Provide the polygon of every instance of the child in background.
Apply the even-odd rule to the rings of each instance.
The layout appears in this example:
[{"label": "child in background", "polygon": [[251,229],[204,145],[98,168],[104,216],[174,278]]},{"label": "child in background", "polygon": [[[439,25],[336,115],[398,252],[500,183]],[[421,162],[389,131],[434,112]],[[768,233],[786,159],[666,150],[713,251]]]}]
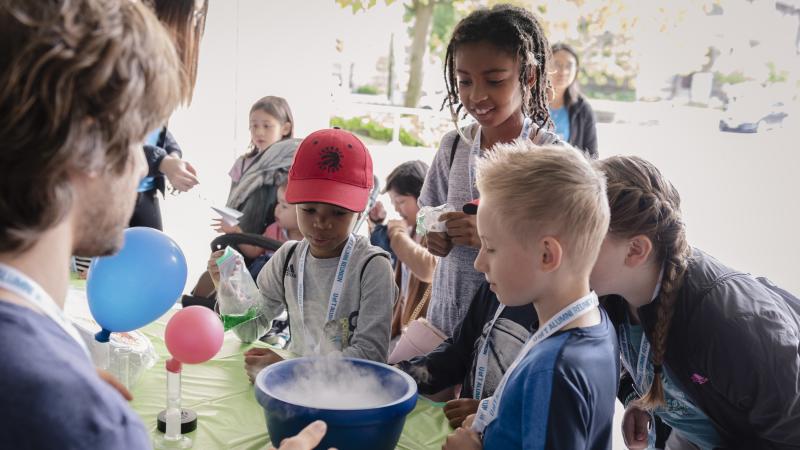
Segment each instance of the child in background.
[{"label": "child in background", "polygon": [[[302,240],[303,236],[298,227],[296,206],[288,203],[285,198],[286,186],[285,183],[278,187],[277,194],[277,202],[274,213],[275,221],[265,229],[262,235],[267,238],[282,242],[290,240]],[[261,247],[244,244],[238,247],[243,255],[252,260],[247,267],[254,279],[256,279],[260,271],[274,252],[268,251]]]},{"label": "child in background", "polygon": [[440,219],[446,223],[448,233],[428,233],[427,238],[428,251],[441,258],[435,271],[427,319],[448,336],[452,336],[455,328],[463,319],[484,277],[472,267],[481,243],[476,234],[475,217],[461,213],[462,206],[479,196],[475,188],[474,167],[476,161],[497,143],[510,142],[518,138],[542,145],[560,142],[555,134],[549,131],[552,127],[547,107],[548,75],[550,48],[541,25],[531,12],[514,6],[500,5],[475,11],[457,24],[447,49],[444,74],[448,90],[447,100],[455,120],[462,111],[472,116],[477,123],[447,133],[442,139],[419,198],[420,206],[450,205],[457,211],[443,214]]},{"label": "child in background", "polygon": [[[251,107],[249,119],[250,123],[251,145],[250,151],[237,159],[229,172],[231,179],[231,186],[226,206],[244,213],[237,225],[229,225],[221,219],[215,219],[212,225],[216,231],[223,233],[262,233],[266,227],[275,222],[273,213],[277,195],[277,187],[284,183],[297,145],[297,140],[292,140],[294,124],[291,109],[284,98],[273,96],[267,96],[259,100]],[[285,140],[284,145],[274,145]]]},{"label": "child in background", "polygon": [[553,69],[550,73],[553,95],[549,105],[550,114],[555,126],[555,131],[561,139],[579,149],[583,149],[594,158],[598,158],[596,123],[593,110],[585,97],[581,94],[577,76],[580,70],[578,54],[572,47],[565,43],[557,43],[552,46],[552,63]]},{"label": "child in background", "polygon": [[475,263],[502,304],[509,306],[533,304],[540,322],[538,329],[527,342],[491,397],[482,401],[476,415],[466,419],[464,425],[448,438],[445,449],[606,449],[611,449],[613,418],[619,374],[618,348],[612,322],[598,306],[598,296],[589,288],[589,277],[609,224],[609,213],[603,176],[575,148],[558,146],[538,147],[524,140],[510,145],[498,145],[478,165],[477,183],[482,196],[478,210],[478,228],[482,246]]},{"label": "child in background", "polygon": [[297,210],[296,206],[287,202],[285,195],[288,182],[279,186],[277,193],[277,202],[274,213],[275,218],[275,222],[266,228],[263,235],[269,238],[282,241],[293,240],[302,240],[303,237],[299,230],[297,218]]},{"label": "child in background", "polygon": [[[285,183],[298,141],[292,138],[294,125],[291,111],[286,100],[280,97],[268,96],[259,100],[251,107],[250,116],[251,151],[237,159],[230,171],[231,185],[226,206],[243,213],[237,224],[232,225],[221,219],[214,219],[211,225],[216,231],[227,234],[236,233],[261,234],[275,221],[274,214],[277,198],[277,187]],[[192,290],[190,296],[184,296],[184,303],[201,299],[199,304],[213,303],[216,287],[208,271],[203,273]],[[246,252],[259,256],[260,250],[251,248]]]},{"label": "child in background", "polygon": [[[366,208],[373,182],[371,157],[363,143],[350,133],[337,128],[314,132],[301,142],[291,168],[286,194],[286,201],[297,206],[298,227],[305,238],[300,242],[287,242],[268,261],[258,276],[261,316],[233,329],[245,341],[260,337],[272,319],[287,308],[292,338],[288,350],[298,354],[311,354],[339,352],[343,355],[384,362],[387,357],[393,303],[397,293],[388,256],[384,251],[371,245],[367,237],[353,235],[354,225]],[[245,355],[246,368],[251,381],[261,368],[282,359],[269,349],[251,349]],[[218,268],[210,261],[212,276],[218,278]]]},{"label": "child in background", "polygon": [[399,337],[405,326],[418,317],[425,317],[428,304],[424,296],[432,279],[436,264],[436,258],[427,251],[424,238],[416,233],[416,217],[419,210],[417,202],[429,166],[421,161],[409,161],[398,166],[387,176],[385,192],[388,192],[394,207],[402,219],[390,220],[387,225],[382,225],[386,215],[381,205],[377,204],[370,212],[369,218],[372,225],[371,242],[397,256],[395,280],[400,290],[400,297],[395,305],[392,322],[391,339]]},{"label": "child in background", "polygon": [[800,299],[767,280],[732,269],[699,249],[689,246],[680,208],[680,194],[654,165],[638,157],[613,157],[596,163],[607,176],[611,223],[590,282],[600,295],[608,295],[605,305],[618,330],[624,371],[619,396],[627,408],[622,422],[625,444],[632,449],[647,448],[651,413],[673,428],[666,448],[696,448],[779,449],[800,448]]}]

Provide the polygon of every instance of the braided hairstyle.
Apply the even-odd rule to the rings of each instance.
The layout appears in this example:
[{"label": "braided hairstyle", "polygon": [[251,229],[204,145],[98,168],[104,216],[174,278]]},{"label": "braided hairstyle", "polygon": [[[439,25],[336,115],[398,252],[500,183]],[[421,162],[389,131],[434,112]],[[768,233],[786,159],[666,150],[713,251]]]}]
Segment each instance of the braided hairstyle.
[{"label": "braided hairstyle", "polygon": [[651,240],[657,260],[662,262],[664,271],[659,293],[659,303],[652,345],[651,359],[654,369],[654,377],[648,392],[636,402],[638,406],[650,410],[664,404],[664,393],[662,370],[667,340],[677,292],[681,287],[691,251],[687,241],[685,227],[681,214],[679,193],[654,165],[641,158],[617,156],[596,162],[607,178],[607,192],[611,214],[609,233],[622,238],[629,238],[639,235],[645,235]]},{"label": "braided hairstyle", "polygon": [[[551,59],[550,46],[543,29],[535,16],[528,10],[511,5],[501,4],[489,9],[481,9],[474,11],[459,22],[454,30],[446,51],[444,73],[447,95],[442,105],[442,110],[447,105],[458,130],[458,116],[463,108],[459,96],[455,67],[455,55],[459,45],[484,41],[492,44],[516,57],[520,64],[519,80],[522,92],[522,111],[524,115],[531,118],[540,128],[549,129],[554,128],[549,112],[547,91],[552,89],[547,75]],[[533,86],[528,87],[528,81],[533,76],[535,80]]]}]

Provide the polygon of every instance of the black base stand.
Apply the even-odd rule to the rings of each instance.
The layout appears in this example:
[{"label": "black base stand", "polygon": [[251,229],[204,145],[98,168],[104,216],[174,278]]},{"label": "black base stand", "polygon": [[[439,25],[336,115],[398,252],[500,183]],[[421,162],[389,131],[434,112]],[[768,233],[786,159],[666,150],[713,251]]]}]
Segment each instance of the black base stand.
[{"label": "black base stand", "polygon": [[[187,434],[196,430],[197,426],[197,415],[193,410],[185,409],[181,409],[181,434]],[[157,417],[157,429],[162,433],[166,433],[166,410],[162,410]]]}]

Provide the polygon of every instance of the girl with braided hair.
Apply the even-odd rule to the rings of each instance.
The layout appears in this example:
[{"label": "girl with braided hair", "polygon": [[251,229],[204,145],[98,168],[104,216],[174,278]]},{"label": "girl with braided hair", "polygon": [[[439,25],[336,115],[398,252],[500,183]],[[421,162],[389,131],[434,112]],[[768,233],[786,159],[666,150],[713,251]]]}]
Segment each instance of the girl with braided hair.
[{"label": "girl with braided hair", "polygon": [[605,306],[617,328],[624,371],[619,396],[627,408],[623,421],[623,436],[629,449],[647,448],[652,413],[673,428],[666,449],[701,448],[784,449],[800,447],[800,299],[763,279],[732,269],[688,243],[677,191],[651,163],[636,157],[613,157],[596,163],[606,176],[611,216],[609,231],[590,279],[598,295],[607,295]]},{"label": "girl with braided hair", "polygon": [[[510,5],[497,5],[490,9],[478,9],[457,24],[447,48],[444,69],[444,76],[448,92],[444,103],[451,111],[456,128],[443,137],[419,197],[419,206],[436,206],[449,203],[456,211],[443,214],[439,219],[446,224],[447,232],[428,233],[427,247],[432,254],[441,257],[434,275],[427,320],[450,337],[466,314],[471,301],[485,277],[472,267],[481,245],[476,232],[475,217],[462,212],[463,206],[479,196],[475,187],[474,166],[477,159],[497,143],[508,143],[518,138],[529,139],[539,146],[561,142],[553,132],[547,104],[549,84],[547,75],[550,56],[550,46],[539,22],[530,11]],[[476,122],[458,130],[457,120],[469,114]]]}]

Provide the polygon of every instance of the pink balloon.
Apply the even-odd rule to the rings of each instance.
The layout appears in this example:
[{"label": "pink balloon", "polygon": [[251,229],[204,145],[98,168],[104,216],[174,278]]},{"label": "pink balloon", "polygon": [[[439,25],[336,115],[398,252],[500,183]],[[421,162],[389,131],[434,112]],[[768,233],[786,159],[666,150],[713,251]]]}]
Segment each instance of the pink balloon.
[{"label": "pink balloon", "polygon": [[165,342],[168,350],[176,360],[182,363],[195,364],[204,362],[215,356],[222,346],[224,334],[223,324],[218,316],[211,310],[203,306],[193,305],[180,310],[168,321],[165,332]]}]

